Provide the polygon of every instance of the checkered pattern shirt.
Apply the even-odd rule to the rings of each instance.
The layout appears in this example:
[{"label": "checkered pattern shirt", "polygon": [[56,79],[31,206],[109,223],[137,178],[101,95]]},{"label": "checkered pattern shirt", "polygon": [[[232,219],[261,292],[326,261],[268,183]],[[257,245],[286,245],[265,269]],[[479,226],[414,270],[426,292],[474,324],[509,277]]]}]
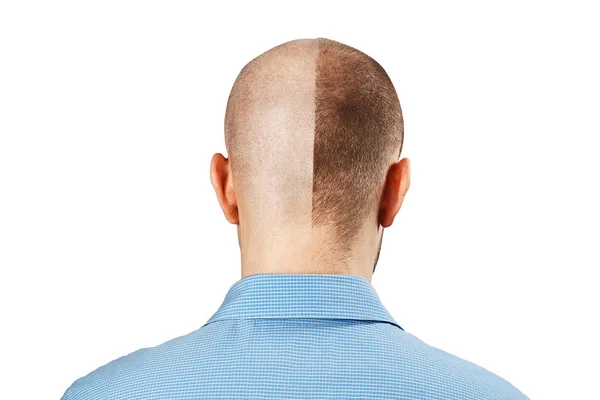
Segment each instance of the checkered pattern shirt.
[{"label": "checkered pattern shirt", "polygon": [[240,279],[231,286],[220,308],[200,329],[152,348],[142,349],[108,363],[74,382],[63,395],[62,400],[101,400],[284,399],[370,399],[519,400],[528,398],[505,380],[478,366],[430,346],[403,330],[382,304],[374,288],[368,280],[360,276],[331,274],[255,274]]}]

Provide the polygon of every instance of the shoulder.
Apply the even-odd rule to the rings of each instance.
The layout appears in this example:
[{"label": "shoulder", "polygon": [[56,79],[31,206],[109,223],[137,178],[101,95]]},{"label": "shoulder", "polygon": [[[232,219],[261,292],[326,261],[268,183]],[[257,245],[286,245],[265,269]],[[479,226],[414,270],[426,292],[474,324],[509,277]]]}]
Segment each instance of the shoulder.
[{"label": "shoulder", "polygon": [[154,391],[172,377],[169,373],[172,369],[172,364],[186,355],[190,349],[198,345],[204,339],[199,330],[173,339],[154,347],[143,348],[109,362],[86,375],[74,381],[65,392],[61,400],[90,400],[112,398],[117,398],[116,395],[126,393],[134,398],[143,397],[143,393]]},{"label": "shoulder", "polygon": [[398,330],[399,337],[397,341],[394,341],[392,355],[397,361],[395,363],[399,374],[409,374],[411,382],[407,384],[420,394],[418,398],[430,398],[435,393],[443,393],[445,399],[502,400],[529,400],[526,396],[514,386],[503,378],[480,366],[427,344],[410,333]]}]

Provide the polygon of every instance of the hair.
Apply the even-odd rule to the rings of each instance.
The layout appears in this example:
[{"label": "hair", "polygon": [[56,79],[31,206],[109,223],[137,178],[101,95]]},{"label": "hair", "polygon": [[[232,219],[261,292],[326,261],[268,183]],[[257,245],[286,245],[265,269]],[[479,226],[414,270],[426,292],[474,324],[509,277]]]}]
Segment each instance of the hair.
[{"label": "hair", "polygon": [[333,226],[341,250],[349,250],[352,246],[357,233],[381,195],[379,190],[384,183],[387,170],[396,152],[400,153],[403,145],[404,125],[400,103],[395,89],[387,73],[379,63],[364,53],[352,47],[329,39],[319,38],[319,49],[316,62],[315,119],[313,182],[313,199],[312,216],[313,226],[320,225]]},{"label": "hair", "polygon": [[[312,227],[324,227],[332,232],[337,251],[344,255],[351,250],[363,224],[379,201],[388,168],[401,151],[403,143],[403,118],[399,100],[393,84],[383,67],[368,55],[350,46],[325,38],[295,40],[277,46],[250,61],[242,70],[235,82],[228,100],[225,118],[225,137],[232,164],[232,169],[240,180],[253,182],[265,167],[265,152],[273,149],[265,147],[261,137],[253,133],[249,115],[259,110],[253,106],[256,99],[268,98],[269,104],[277,99],[278,93],[265,92],[265,88],[274,81],[272,66],[280,66],[277,57],[295,57],[283,70],[285,82],[296,82],[299,73],[286,69],[310,59],[314,64],[314,108],[309,110],[309,116],[314,112],[314,137],[310,137],[313,152],[312,179]],[[294,154],[289,150],[275,147],[276,151]],[[294,193],[281,193],[279,195],[294,198]],[[294,185],[286,185],[284,190],[293,191]],[[300,165],[304,174],[309,165]],[[306,143],[296,137],[294,143]],[[276,139],[281,132],[271,132]],[[311,74],[306,83],[313,79]],[[311,149],[302,147],[302,151]]]}]

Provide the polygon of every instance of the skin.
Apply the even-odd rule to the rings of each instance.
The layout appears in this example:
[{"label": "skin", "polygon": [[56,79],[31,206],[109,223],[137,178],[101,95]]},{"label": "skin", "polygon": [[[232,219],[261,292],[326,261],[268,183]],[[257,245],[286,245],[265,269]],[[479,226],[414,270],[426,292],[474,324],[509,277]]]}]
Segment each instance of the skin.
[{"label": "skin", "polygon": [[[299,39],[274,48],[264,53],[246,66],[234,84],[228,105],[228,118],[235,122],[235,131],[226,123],[226,143],[231,159],[220,153],[213,154],[210,165],[210,179],[220,206],[228,222],[237,225],[238,242],[240,247],[242,278],[254,274],[274,273],[359,275],[371,282],[374,267],[377,263],[382,242],[384,228],[390,227],[399,211],[410,184],[410,161],[407,157],[397,161],[391,160],[379,196],[361,230],[355,246],[340,258],[328,227],[312,226],[312,194],[314,123],[314,92],[316,48],[314,39]],[[232,142],[231,135],[237,135]]]}]

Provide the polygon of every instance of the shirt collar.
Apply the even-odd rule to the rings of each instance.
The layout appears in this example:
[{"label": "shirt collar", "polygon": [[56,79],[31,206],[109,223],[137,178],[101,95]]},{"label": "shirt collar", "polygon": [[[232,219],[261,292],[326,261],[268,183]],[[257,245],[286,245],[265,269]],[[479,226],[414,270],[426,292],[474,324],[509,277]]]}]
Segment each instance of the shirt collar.
[{"label": "shirt collar", "polygon": [[356,275],[324,274],[254,274],[242,278],[232,285],[219,309],[203,326],[219,320],[262,318],[309,318],[342,319],[387,322],[403,330],[382,304],[374,287],[366,278]]}]

